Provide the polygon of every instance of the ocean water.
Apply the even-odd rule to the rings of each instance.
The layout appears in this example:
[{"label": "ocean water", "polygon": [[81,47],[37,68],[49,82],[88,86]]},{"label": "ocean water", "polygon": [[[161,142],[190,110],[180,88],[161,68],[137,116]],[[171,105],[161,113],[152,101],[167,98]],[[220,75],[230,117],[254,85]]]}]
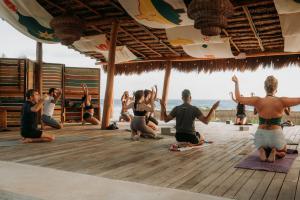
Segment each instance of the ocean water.
[{"label": "ocean water", "polygon": [[[195,99],[197,100],[192,100],[192,105],[199,107],[201,109],[210,109],[212,105],[217,101],[215,100],[199,100]],[[221,100],[220,103],[219,110],[231,110],[236,109],[236,103],[231,100]],[[119,99],[115,99],[114,102],[113,111],[113,115],[112,119],[114,120],[118,120],[119,116],[120,116],[121,108],[122,107],[121,102]],[[168,111],[175,107],[176,106],[182,104],[182,100],[176,99],[170,99],[167,104],[167,109]],[[300,106],[297,106],[292,108],[292,111],[300,111]],[[156,106],[156,109],[160,110],[160,104],[157,102],[155,102]],[[249,106],[246,106],[246,109],[252,111],[253,111],[253,107]],[[101,99],[101,105],[103,109],[103,99]],[[129,112],[132,113],[131,109]]]}]

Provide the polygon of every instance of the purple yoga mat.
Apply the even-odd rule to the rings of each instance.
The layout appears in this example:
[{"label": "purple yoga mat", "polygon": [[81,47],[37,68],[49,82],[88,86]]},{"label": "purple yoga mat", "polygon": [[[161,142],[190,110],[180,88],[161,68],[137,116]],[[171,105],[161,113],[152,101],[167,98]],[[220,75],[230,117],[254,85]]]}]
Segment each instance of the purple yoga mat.
[{"label": "purple yoga mat", "polygon": [[275,159],[277,160],[273,163],[263,162],[260,161],[259,157],[259,153],[260,152],[256,151],[250,155],[245,159],[235,166],[235,168],[239,168],[257,170],[262,170],[266,171],[275,172],[288,173],[288,172],[294,161],[297,157],[298,155],[296,152],[292,153],[292,150],[288,150],[290,151],[288,152],[293,154],[288,154],[282,159]]}]

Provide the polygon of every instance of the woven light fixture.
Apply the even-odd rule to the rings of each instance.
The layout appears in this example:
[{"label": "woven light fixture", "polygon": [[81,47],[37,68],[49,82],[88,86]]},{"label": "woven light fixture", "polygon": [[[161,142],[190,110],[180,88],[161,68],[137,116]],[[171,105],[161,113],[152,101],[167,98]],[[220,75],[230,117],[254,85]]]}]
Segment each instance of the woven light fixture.
[{"label": "woven light fixture", "polygon": [[188,17],[194,20],[194,26],[196,29],[200,29],[203,35],[209,36],[213,36],[220,35],[222,29],[227,27],[227,17],[231,16],[232,15],[234,10],[233,6],[229,0],[191,0],[193,1],[189,4],[187,12],[188,12]]},{"label": "woven light fixture", "polygon": [[72,44],[76,41],[80,39],[82,32],[84,28],[84,24],[80,18],[74,15],[67,13],[66,14],[56,17],[53,18],[50,23],[50,27],[54,29],[54,33],[57,38],[60,39],[62,44],[68,46]]}]

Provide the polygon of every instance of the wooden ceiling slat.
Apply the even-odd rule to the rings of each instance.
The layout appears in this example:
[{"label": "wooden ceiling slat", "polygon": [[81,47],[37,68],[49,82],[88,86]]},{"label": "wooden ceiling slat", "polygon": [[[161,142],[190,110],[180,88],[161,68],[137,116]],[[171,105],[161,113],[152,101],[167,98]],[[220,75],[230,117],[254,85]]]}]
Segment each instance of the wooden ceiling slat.
[{"label": "wooden ceiling slat", "polygon": [[229,37],[230,42],[235,48],[239,53],[240,51],[238,47],[234,41],[233,41],[228,32],[224,29],[222,29],[223,33],[228,37]]},{"label": "wooden ceiling slat", "polygon": [[[101,1],[95,0],[88,1],[84,0],[70,0],[66,1],[52,0],[37,0],[49,13],[55,17],[64,13],[67,9],[71,9],[75,14],[80,16],[85,22],[87,26],[82,35],[89,35],[106,34],[109,39],[111,24],[114,20],[119,20],[126,33],[121,30],[119,31],[117,45],[125,45],[137,56],[147,60],[149,57],[154,58],[179,57],[188,56],[181,47],[174,47],[170,45],[164,29],[154,29],[146,27],[131,18],[122,7],[117,0],[112,0],[104,5]],[[258,41],[252,29],[249,25],[249,20],[246,15],[243,6],[247,6],[250,15],[254,26],[265,49],[276,51],[283,51],[283,40],[279,18],[274,4],[273,0],[231,0],[235,6],[234,15],[228,19],[228,28],[222,33],[222,37],[226,36],[230,38],[230,42],[233,53],[244,52],[248,54],[261,51]],[[100,54],[93,54],[98,60]],[[156,52],[155,54],[152,50]]]},{"label": "wooden ceiling slat", "polygon": [[180,56],[180,54],[173,49],[168,45],[162,41],[155,35],[145,27],[139,24],[138,24],[142,29],[158,41],[164,46],[168,49],[173,53],[178,56]]},{"label": "wooden ceiling slat", "polygon": [[252,19],[251,15],[248,9],[248,7],[244,6],[242,7],[249,22],[249,24],[254,34],[257,39],[259,45],[262,51],[264,51],[264,48],[261,40],[259,36],[259,34]]},{"label": "wooden ceiling slat", "polygon": [[156,51],[154,50],[146,44],[143,42],[139,40],[130,33],[124,29],[123,29],[121,25],[120,24],[119,30],[123,32],[128,35],[131,39],[138,43],[139,43],[147,48],[153,52],[161,57],[162,57],[162,55]]}]

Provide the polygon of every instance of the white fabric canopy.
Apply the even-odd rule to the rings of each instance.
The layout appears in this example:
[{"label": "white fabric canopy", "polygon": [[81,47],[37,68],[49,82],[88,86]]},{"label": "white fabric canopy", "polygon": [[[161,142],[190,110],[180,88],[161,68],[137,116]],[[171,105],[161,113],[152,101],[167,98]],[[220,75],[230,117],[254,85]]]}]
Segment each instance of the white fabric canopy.
[{"label": "white fabric canopy", "polygon": [[192,57],[199,58],[232,58],[234,57],[232,53],[230,45],[229,40],[228,38],[224,38],[224,43],[219,43],[201,44],[185,45],[183,46],[183,50],[189,55]]},{"label": "white fabric canopy", "polygon": [[146,0],[119,0],[120,3],[130,16],[138,22],[144,25],[152,28],[165,29],[174,27],[179,26],[193,25],[195,23],[187,17],[186,6],[183,0],[162,0],[158,1]]},{"label": "white fabric canopy", "polygon": [[275,6],[277,10],[278,14],[288,14],[300,12],[300,3],[299,3],[294,0],[274,0]]},{"label": "white fabric canopy", "polygon": [[274,0],[275,6],[279,15],[280,22],[282,31],[282,34],[284,38],[284,51],[287,52],[299,52],[300,50],[299,46],[300,38],[300,1],[299,3],[295,0]]},{"label": "white fabric canopy", "polygon": [[213,36],[211,37],[202,35],[201,31],[197,29],[195,29],[193,25],[189,25],[191,26],[180,26],[172,28],[166,29],[166,33],[168,40],[172,46],[179,46],[195,44],[199,44],[218,43],[224,43],[224,41],[219,37],[221,36]]},{"label": "white fabric canopy", "polygon": [[[102,54],[108,62],[109,50],[109,42],[104,34],[99,35],[82,37],[79,41],[74,42],[73,46],[77,49],[82,52],[98,52]],[[116,49],[115,59],[115,63],[119,63],[126,62],[128,61],[137,59],[137,57],[125,46],[117,46]]]},{"label": "white fabric canopy", "polygon": [[34,0],[26,0],[28,1],[20,0],[0,0],[0,17],[6,21],[12,26],[19,31],[25,35],[37,41],[47,43],[52,43],[59,42],[58,38],[54,38],[54,33],[53,29],[51,29],[49,24],[52,18],[52,17],[43,7],[39,5],[39,3]]}]

